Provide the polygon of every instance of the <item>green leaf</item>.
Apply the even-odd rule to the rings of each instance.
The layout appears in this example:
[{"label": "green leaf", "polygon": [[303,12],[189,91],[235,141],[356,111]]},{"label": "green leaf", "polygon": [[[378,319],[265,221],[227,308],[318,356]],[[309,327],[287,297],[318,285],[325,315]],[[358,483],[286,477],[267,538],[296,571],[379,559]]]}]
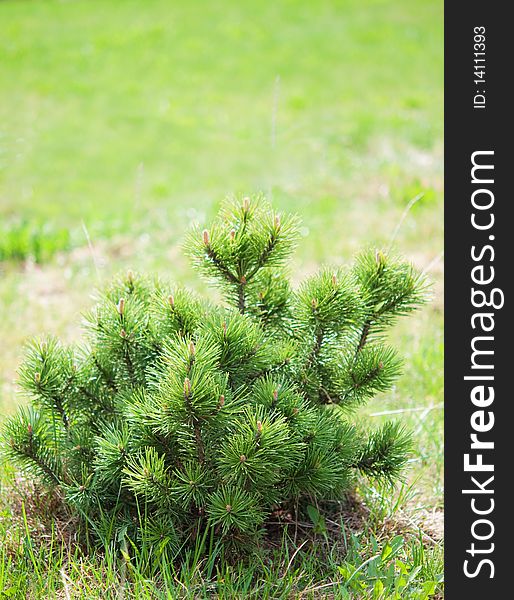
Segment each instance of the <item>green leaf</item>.
[{"label": "green leaf", "polygon": [[380,600],[385,588],[383,582],[379,579],[377,579],[373,588],[373,599],[376,600]]}]

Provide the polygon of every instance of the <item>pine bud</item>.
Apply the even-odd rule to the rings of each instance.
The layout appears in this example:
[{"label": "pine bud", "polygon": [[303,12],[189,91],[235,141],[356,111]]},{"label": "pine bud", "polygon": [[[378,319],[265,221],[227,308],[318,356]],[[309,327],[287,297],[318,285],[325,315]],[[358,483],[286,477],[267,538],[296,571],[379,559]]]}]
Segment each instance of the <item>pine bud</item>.
[{"label": "pine bud", "polygon": [[250,207],[250,199],[249,197],[245,197],[243,200],[242,208],[243,208],[244,213],[247,213]]},{"label": "pine bud", "polygon": [[333,274],[332,277],[332,285],[335,286],[337,285],[337,278],[335,274]]},{"label": "pine bud", "polygon": [[219,407],[222,408],[224,406],[225,402],[225,396],[223,395],[221,395],[219,399]]},{"label": "pine bud", "polygon": [[245,275],[242,275],[240,279],[241,284],[245,285],[247,283],[247,279],[246,279]]},{"label": "pine bud", "polygon": [[272,394],[273,398],[273,400],[275,403],[278,399],[278,392],[277,390],[273,390]]},{"label": "pine bud", "polygon": [[274,222],[275,228],[277,231],[279,230],[281,226],[280,215],[277,214],[275,217]]},{"label": "pine bud", "polygon": [[226,322],[223,322],[222,327],[223,329],[223,333],[225,337],[227,334],[227,326]]},{"label": "pine bud", "polygon": [[128,270],[127,275],[127,280],[129,284],[133,284],[134,279],[134,275],[132,271],[133,270]]},{"label": "pine bud", "polygon": [[41,374],[38,372],[37,371],[34,375],[34,380],[37,386],[38,385],[39,385],[41,381]]},{"label": "pine bud", "polygon": [[232,506],[229,504],[226,505],[226,510],[227,512],[231,512],[232,510]]},{"label": "pine bud", "polygon": [[123,328],[120,332],[120,336],[125,339],[127,336],[127,334],[125,330]]},{"label": "pine bud", "polygon": [[311,302],[312,309],[315,310],[318,308],[318,304],[319,304],[317,299],[315,298],[313,298]]},{"label": "pine bud", "polygon": [[379,370],[382,370],[384,367],[384,365],[382,361],[380,361],[378,365]]},{"label": "pine bud", "polygon": [[209,246],[210,240],[209,233],[207,229],[203,230],[203,242],[205,246]]},{"label": "pine bud", "polygon": [[27,430],[29,435],[32,436],[33,432],[33,428],[31,424],[29,423],[27,426]]},{"label": "pine bud", "polygon": [[386,258],[383,252],[379,250],[377,250],[375,255],[376,261],[379,266],[383,266],[385,263]]},{"label": "pine bud", "polygon": [[196,350],[193,341],[191,341],[189,345],[189,351],[191,356],[194,357],[195,355]]},{"label": "pine bud", "polygon": [[241,455],[240,458],[240,462],[243,463],[246,461],[246,457],[245,455]]},{"label": "pine bud", "polygon": [[236,233],[235,229],[232,229],[230,232],[230,237],[231,241],[234,241]]},{"label": "pine bud", "polygon": [[170,294],[168,297],[168,302],[171,308],[174,309],[175,307],[175,300],[173,294]]},{"label": "pine bud", "polygon": [[265,294],[263,291],[260,291],[258,294],[259,300],[264,300]]},{"label": "pine bud", "polygon": [[262,422],[258,420],[256,426],[257,424],[257,430],[259,434],[262,433],[263,427]]},{"label": "pine bud", "polygon": [[125,308],[125,302],[124,298],[120,298],[120,299],[117,306],[118,314],[119,312],[120,316],[123,316]]},{"label": "pine bud", "polygon": [[297,407],[294,407],[292,412],[293,414],[294,415],[298,415],[299,411]]},{"label": "pine bud", "polygon": [[190,396],[192,390],[191,383],[189,379],[190,378],[185,378],[184,383],[184,393],[186,396]]}]

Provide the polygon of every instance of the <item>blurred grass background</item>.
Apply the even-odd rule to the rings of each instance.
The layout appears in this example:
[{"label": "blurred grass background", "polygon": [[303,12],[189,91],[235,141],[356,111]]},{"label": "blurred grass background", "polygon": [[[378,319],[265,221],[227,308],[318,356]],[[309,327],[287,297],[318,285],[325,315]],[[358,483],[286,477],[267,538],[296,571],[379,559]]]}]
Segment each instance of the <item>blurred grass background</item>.
[{"label": "blurred grass background", "polygon": [[[345,263],[362,246],[388,244],[410,199],[423,194],[404,219],[395,240],[395,248],[422,269],[428,268],[434,284],[432,304],[394,329],[393,337],[406,359],[405,373],[394,392],[372,402],[359,417],[379,421],[392,412],[415,430],[418,450],[411,469],[423,507],[438,508],[442,503],[442,268],[443,2],[423,0],[320,0],[282,0],[271,3],[243,0],[235,4],[226,0],[180,2],[120,0],[1,0],[0,9],[0,247],[6,248],[0,270],[0,409],[9,414],[20,401],[13,382],[24,342],[35,334],[52,333],[71,341],[79,335],[80,313],[92,304],[91,291],[120,269],[151,270],[202,290],[202,284],[181,256],[179,244],[191,221],[208,219],[226,194],[264,191],[280,209],[297,212],[304,220],[304,237],[293,268],[297,281],[323,263]],[[33,261],[35,252],[28,242],[25,262],[8,255],[9,247],[20,243],[19,225],[38,232],[43,260]]]}]

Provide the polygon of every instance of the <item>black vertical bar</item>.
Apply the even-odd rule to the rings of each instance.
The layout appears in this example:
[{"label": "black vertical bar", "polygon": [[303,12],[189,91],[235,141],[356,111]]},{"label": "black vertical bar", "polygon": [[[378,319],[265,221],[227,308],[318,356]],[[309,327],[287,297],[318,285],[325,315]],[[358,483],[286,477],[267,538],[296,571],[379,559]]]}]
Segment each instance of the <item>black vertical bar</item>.
[{"label": "black vertical bar", "polygon": [[[513,32],[506,2],[470,0],[466,2],[446,2],[445,7],[445,406],[445,598],[459,600],[514,598],[514,588],[508,584],[514,572],[511,550],[514,528],[511,510],[514,506],[514,451],[513,392],[508,380],[514,349],[511,341],[514,328],[508,314],[511,306],[510,281],[513,275],[514,241],[512,210],[514,195],[509,186],[514,169],[509,163],[513,154],[509,141],[513,128],[509,98],[512,85]],[[472,175],[473,160],[480,165],[494,168],[477,168]],[[473,346],[480,351],[472,360]],[[479,306],[484,298],[490,305]],[[480,470],[480,461],[488,470]]]}]

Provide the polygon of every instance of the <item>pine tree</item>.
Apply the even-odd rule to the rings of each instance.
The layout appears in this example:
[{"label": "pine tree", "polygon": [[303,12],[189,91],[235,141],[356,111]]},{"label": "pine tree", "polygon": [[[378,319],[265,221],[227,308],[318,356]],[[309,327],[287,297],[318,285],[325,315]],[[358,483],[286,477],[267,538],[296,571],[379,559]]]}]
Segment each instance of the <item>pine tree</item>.
[{"label": "pine tree", "polygon": [[3,451],[21,468],[49,486],[59,487],[67,504],[100,533],[110,527],[119,541],[126,534],[136,543],[149,542],[170,558],[208,529],[226,544],[247,546],[261,536],[267,517],[279,505],[298,506],[303,502],[342,497],[359,473],[393,482],[400,476],[409,453],[410,435],[395,422],[367,433],[351,423],[351,411],[379,393],[390,389],[403,367],[396,351],[385,343],[384,334],[397,318],[414,310],[424,301],[425,281],[411,266],[380,251],[362,253],[350,269],[324,269],[293,291],[288,280],[287,262],[298,241],[298,219],[275,213],[262,197],[229,202],[209,229],[193,228],[185,245],[195,267],[220,289],[224,303],[218,306],[186,290],[129,272],[104,291],[95,309],[87,315],[83,344],[68,348],[52,338],[32,343],[20,371],[20,385],[31,396],[31,405],[6,422],[3,433]]}]

